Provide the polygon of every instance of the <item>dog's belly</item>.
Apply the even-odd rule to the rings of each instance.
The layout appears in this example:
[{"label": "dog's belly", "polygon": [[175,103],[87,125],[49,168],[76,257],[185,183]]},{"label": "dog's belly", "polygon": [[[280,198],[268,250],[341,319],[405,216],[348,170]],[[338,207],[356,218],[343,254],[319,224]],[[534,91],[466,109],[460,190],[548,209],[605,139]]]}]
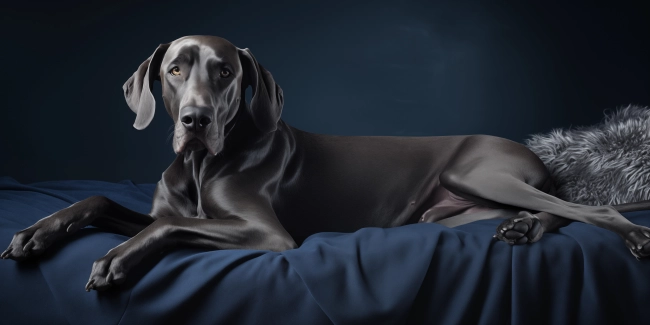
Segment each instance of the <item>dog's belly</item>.
[{"label": "dog's belly", "polygon": [[343,192],[339,198],[333,199],[329,197],[310,195],[309,191],[305,191],[306,196],[301,196],[275,208],[279,220],[290,234],[295,238],[305,238],[312,234],[320,232],[352,232],[365,227],[391,227],[408,223],[418,207],[408,202],[413,200],[407,195],[380,199],[369,197],[368,193],[359,193],[355,195]]},{"label": "dog's belly", "polygon": [[421,213],[420,208],[427,198],[426,187],[423,191],[418,185],[408,189],[399,188],[392,190],[377,189],[377,185],[368,190],[363,187],[352,187],[343,185],[339,187],[326,189],[317,187],[302,188],[300,192],[290,196],[284,196],[282,201],[274,207],[279,220],[288,232],[299,242],[312,234],[320,232],[353,232],[365,227],[377,227],[388,228],[416,222]]},{"label": "dog's belly", "polygon": [[419,138],[381,137],[339,137],[315,135],[305,136],[299,139],[301,150],[295,164],[289,164],[285,175],[286,179],[275,197],[274,209],[281,223],[294,238],[303,238],[317,232],[352,232],[364,227],[392,227],[416,222],[425,211],[436,204],[431,199],[432,192],[440,186],[438,176],[465,137],[423,137]]},{"label": "dog's belly", "polygon": [[302,191],[304,196],[299,196],[276,208],[279,220],[296,241],[301,242],[307,237],[318,232],[353,232],[365,227],[380,227],[385,228],[420,222],[437,222],[445,224],[444,220],[452,218],[456,216],[496,210],[492,208],[479,205],[467,199],[457,196],[440,185],[437,178],[423,188],[414,187],[411,191],[398,190],[378,197],[378,191],[371,191],[353,194],[342,188],[330,192],[338,195],[327,195],[324,191],[319,195],[315,195],[307,190]]},{"label": "dog's belly", "polygon": [[420,215],[418,222],[437,222],[456,216],[460,215],[494,210],[495,209],[479,205],[472,201],[461,197],[453,193],[441,186],[438,186],[432,193],[430,197],[431,205]]}]

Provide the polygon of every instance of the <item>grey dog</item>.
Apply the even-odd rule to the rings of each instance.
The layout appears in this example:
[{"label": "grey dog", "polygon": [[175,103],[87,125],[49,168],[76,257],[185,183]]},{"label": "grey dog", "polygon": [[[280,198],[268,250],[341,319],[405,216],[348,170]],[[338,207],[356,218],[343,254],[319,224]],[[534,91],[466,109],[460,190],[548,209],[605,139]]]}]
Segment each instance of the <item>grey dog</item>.
[{"label": "grey dog", "polygon": [[[429,137],[333,136],[308,133],[289,126],[280,119],[283,106],[283,91],[248,49],[241,49],[222,38],[210,36],[189,36],[159,46],[124,85],[124,95],[129,106],[137,115],[134,127],[143,130],[153,118],[155,102],[151,89],[155,80],[161,80],[164,105],[174,124],[173,147],[177,156],[158,183],[149,215],[134,212],[105,197],[93,196],[44,218],[16,234],[1,257],[21,260],[39,255],[55,241],[89,224],[133,237],[95,261],[85,290],[104,289],[122,283],[131,269],[143,258],[153,253],[177,247],[199,247],[207,250],[226,249],[261,249],[280,251],[294,248],[312,234],[325,231],[350,232],[366,227],[393,227],[416,222],[436,222],[451,227],[481,219],[505,218],[494,237],[511,244],[531,243],[570,220],[585,222],[614,231],[622,237],[630,251],[638,258],[650,255],[650,229],[630,222],[618,212],[650,208],[648,202],[615,206],[588,206],[566,202],[554,196],[554,186],[547,169],[537,156],[521,144],[501,138],[483,135]],[[245,89],[250,86],[253,95],[249,105],[245,99]]]}]

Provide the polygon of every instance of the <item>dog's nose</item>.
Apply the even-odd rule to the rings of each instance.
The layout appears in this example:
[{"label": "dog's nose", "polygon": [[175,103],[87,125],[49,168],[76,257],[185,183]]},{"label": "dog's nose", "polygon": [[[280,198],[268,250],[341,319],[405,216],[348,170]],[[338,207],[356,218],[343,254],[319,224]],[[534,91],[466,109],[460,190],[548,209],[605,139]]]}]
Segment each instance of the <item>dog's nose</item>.
[{"label": "dog's nose", "polygon": [[188,106],[181,109],[180,114],[180,119],[185,128],[189,130],[200,130],[206,128],[211,122],[210,113],[211,109],[204,107],[200,107]]}]

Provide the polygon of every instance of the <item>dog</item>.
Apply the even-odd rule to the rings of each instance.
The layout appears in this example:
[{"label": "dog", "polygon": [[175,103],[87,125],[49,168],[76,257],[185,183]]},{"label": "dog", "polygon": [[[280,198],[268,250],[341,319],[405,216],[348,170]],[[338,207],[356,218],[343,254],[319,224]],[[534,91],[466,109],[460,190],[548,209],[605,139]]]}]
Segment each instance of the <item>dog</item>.
[{"label": "dog", "polygon": [[[154,253],[177,247],[194,247],[208,250],[227,249],[255,249],[282,251],[295,248],[307,237],[318,232],[352,232],[364,227],[394,227],[417,222],[435,222],[451,227],[482,219],[504,218],[494,237],[511,245],[537,242],[545,232],[552,231],[572,220],[588,223],[611,230],[620,235],[636,258],[650,256],[650,228],[633,224],[619,213],[650,208],[649,201],[618,206],[586,206],[563,201],[554,196],[554,183],[542,161],[522,144],[501,138],[484,135],[426,137],[340,136],[313,134],[294,128],[282,121],[283,90],[247,48],[241,49],[222,38],[211,36],[187,36],[157,47],[153,54],[141,64],[123,86],[126,103],[136,115],[135,129],[145,129],[154,116],[155,104],[152,87],[155,80],[161,80],[164,105],[174,124],[173,148],[177,156],[158,182],[149,215],[134,212],[105,197],[95,196],[85,199],[40,220],[33,225],[15,234],[1,258],[21,261],[39,255],[54,242],[86,226],[91,225],[132,237],[94,262],[86,290],[103,290],[123,283],[127,275],[140,260]],[[244,97],[248,86],[253,90],[249,104]]]}]

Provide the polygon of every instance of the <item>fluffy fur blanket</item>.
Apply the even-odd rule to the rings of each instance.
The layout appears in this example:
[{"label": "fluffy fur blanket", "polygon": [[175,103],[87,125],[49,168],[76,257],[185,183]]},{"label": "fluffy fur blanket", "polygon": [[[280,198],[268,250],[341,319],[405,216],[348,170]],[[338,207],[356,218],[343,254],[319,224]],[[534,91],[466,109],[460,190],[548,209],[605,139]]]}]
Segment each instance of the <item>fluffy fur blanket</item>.
[{"label": "fluffy fur blanket", "polygon": [[553,176],[558,191],[556,195],[566,201],[589,205],[609,205],[640,201],[650,199],[650,108],[630,105],[609,114],[605,113],[605,118],[601,123],[593,126],[565,129],[556,129],[547,134],[537,134],[526,140],[524,144],[541,158]]}]

